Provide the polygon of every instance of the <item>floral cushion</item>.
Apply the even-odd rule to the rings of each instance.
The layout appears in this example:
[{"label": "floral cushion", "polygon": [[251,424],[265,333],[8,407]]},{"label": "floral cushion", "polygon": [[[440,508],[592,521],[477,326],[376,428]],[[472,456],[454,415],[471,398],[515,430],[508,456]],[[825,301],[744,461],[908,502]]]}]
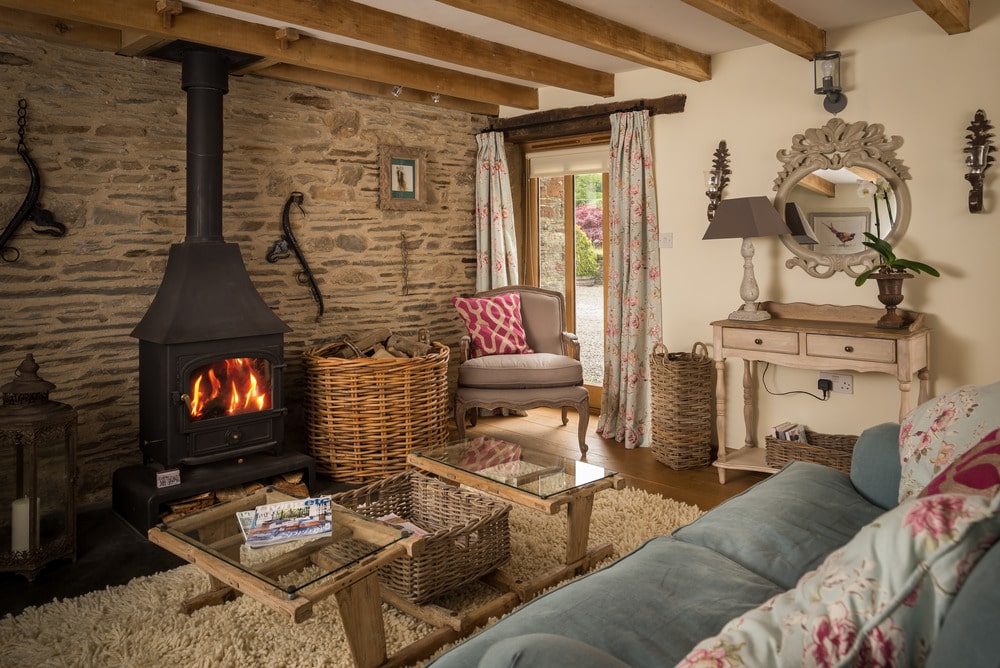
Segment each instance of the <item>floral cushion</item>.
[{"label": "floral cushion", "polygon": [[1000,426],[1000,382],[986,386],[968,385],[960,387],[918,406],[902,419],[900,431],[900,460],[902,468],[899,491],[899,502],[917,495],[957,457],[978,443],[989,433]]},{"label": "floral cushion", "polygon": [[934,478],[928,486],[920,493],[921,497],[944,493],[978,494],[989,497],[997,495],[1000,490],[1000,428],[989,433],[981,442],[960,456],[949,466]]},{"label": "floral cushion", "polygon": [[527,343],[521,317],[520,292],[512,292],[488,297],[453,297],[452,302],[466,326],[478,355],[516,354],[533,352]]},{"label": "floral cushion", "polygon": [[1000,536],[999,497],[987,498],[979,495],[943,494],[910,499],[863,528],[847,545],[830,554],[817,569],[804,575],[795,588],[771,599],[758,608],[728,622],[718,635],[700,642],[678,666],[892,666],[923,665],[934,643],[940,626],[955,595],[978,560]]}]

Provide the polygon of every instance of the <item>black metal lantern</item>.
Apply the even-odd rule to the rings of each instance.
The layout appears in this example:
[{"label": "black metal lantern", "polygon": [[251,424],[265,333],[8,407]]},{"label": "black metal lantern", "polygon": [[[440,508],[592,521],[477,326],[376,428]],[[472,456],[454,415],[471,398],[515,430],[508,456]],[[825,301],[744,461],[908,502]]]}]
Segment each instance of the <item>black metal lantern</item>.
[{"label": "black metal lantern", "polygon": [[17,572],[32,580],[45,564],[63,557],[76,558],[76,515],[75,511],[77,414],[71,406],[49,400],[48,395],[56,386],[38,376],[39,365],[29,353],[15,372],[15,379],[1,387],[3,404],[0,408],[0,572]]},{"label": "black metal lantern", "polygon": [[813,59],[814,67],[814,92],[819,95],[824,95],[824,107],[828,112],[836,114],[846,109],[847,97],[842,91],[841,80],[841,53],[837,51],[823,51],[815,54]]}]

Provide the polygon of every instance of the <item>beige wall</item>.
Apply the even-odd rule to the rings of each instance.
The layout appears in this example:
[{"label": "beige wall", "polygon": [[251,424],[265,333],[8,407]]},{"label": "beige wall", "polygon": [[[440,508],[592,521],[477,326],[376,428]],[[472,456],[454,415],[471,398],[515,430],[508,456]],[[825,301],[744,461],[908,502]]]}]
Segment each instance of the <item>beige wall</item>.
[{"label": "beige wall", "polygon": [[[1000,284],[1000,167],[987,174],[986,213],[968,213],[963,149],[967,125],[980,107],[994,124],[1000,123],[1000,89],[988,73],[1000,57],[1000,4],[983,0],[972,1],[972,32],[950,37],[922,12],[828,34],[828,46],[844,52],[844,84],[850,102],[840,118],[884,124],[887,133],[905,138],[898,155],[909,168],[913,212],[908,235],[899,248],[901,256],[927,261],[942,271],[942,278],[919,277],[907,284],[904,308],[925,312],[932,329],[932,393],[939,393],[965,383],[986,383],[1000,380],[1000,358],[993,343],[1000,319],[994,300]],[[645,69],[617,76],[618,99],[686,93],[688,102],[683,114],[654,117],[654,149],[661,231],[673,232],[674,248],[661,250],[665,344],[672,350],[689,349],[694,341],[711,341],[710,321],[723,318],[738,305],[742,265],[738,240],[702,241],[706,226],[703,172],[711,167],[712,155],[720,139],[726,139],[732,156],[728,196],[773,195],[773,182],[779,171],[777,151],[790,145],[793,134],[825,124],[830,117],[812,90],[812,64],[769,44],[715,56],[712,81],[697,83]],[[806,397],[762,397],[759,431],[782,420],[796,420],[824,433],[856,433],[868,425],[896,418],[899,400],[894,381],[885,376],[854,374],[855,394],[834,396],[825,404]],[[783,266],[790,254],[778,240],[761,239],[756,242],[755,268],[763,300],[878,306],[873,283],[857,288],[845,274],[820,280]],[[772,367],[767,374],[768,386],[774,391],[815,390],[817,373]],[[738,443],[743,432],[739,386],[741,365],[735,360],[728,365],[730,446]],[[594,99],[546,89],[542,97],[545,108],[594,103]]]}]

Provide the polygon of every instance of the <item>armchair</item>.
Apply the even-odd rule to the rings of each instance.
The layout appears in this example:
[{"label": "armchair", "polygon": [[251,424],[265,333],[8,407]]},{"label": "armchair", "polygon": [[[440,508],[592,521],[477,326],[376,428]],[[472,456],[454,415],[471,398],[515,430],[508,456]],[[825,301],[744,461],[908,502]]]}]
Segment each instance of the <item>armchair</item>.
[{"label": "armchair", "polygon": [[[532,353],[479,355],[471,336],[461,338],[461,353],[455,404],[455,420],[459,437],[465,437],[465,418],[470,409],[484,408],[489,409],[504,408],[521,410],[544,406],[562,408],[562,425],[568,424],[568,408],[574,407],[578,414],[578,438],[581,454],[586,454],[588,447],[585,440],[589,417],[589,394],[584,386],[579,341],[575,334],[565,331],[565,312],[563,296],[558,292],[529,286],[515,285],[477,293],[475,297],[484,298],[516,292],[520,294],[521,318],[526,341]],[[475,427],[478,410],[472,413],[471,422]]]}]

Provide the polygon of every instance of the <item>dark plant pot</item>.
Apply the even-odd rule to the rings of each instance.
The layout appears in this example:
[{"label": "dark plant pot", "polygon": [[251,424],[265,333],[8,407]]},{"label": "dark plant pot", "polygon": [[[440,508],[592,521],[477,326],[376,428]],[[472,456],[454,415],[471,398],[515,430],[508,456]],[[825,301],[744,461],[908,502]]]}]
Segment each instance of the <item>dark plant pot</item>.
[{"label": "dark plant pot", "polygon": [[876,328],[899,329],[905,327],[910,323],[903,316],[898,313],[896,307],[903,301],[902,286],[905,279],[913,278],[913,275],[906,272],[878,272],[871,275],[871,278],[875,279],[879,287],[878,299],[886,308],[886,313],[876,322]]}]

